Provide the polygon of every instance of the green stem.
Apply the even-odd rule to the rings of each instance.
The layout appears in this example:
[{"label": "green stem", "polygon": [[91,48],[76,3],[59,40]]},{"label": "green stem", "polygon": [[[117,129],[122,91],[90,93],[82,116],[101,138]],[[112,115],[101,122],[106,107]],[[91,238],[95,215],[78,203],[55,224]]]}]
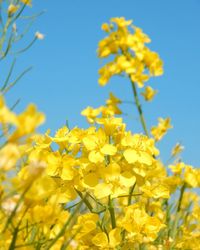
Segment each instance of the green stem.
[{"label": "green stem", "polygon": [[149,137],[149,135],[146,124],[142,110],[142,109],[139,99],[135,83],[132,81],[130,77],[128,78],[130,78],[133,92],[136,106],[137,106],[138,111],[140,119],[141,124],[143,128],[144,132],[147,137]]},{"label": "green stem", "polygon": [[86,196],[83,196],[81,192],[79,190],[75,189],[77,193],[83,202],[92,214],[93,210],[93,208],[88,200],[87,200]]},{"label": "green stem", "polygon": [[14,67],[16,63],[16,59],[15,58],[11,65],[9,72],[5,81],[2,87],[1,86],[1,91],[2,91],[6,88],[8,84],[13,71]]},{"label": "green stem", "polygon": [[23,213],[23,214],[16,227],[13,233],[13,235],[12,240],[9,247],[9,250],[13,250],[15,249],[15,245],[16,243],[19,230],[19,228],[23,219],[29,208],[28,206]]},{"label": "green stem", "polygon": [[136,183],[130,188],[128,199],[128,207],[130,204],[131,206],[132,196]]},{"label": "green stem", "polygon": [[177,210],[176,213],[178,213],[180,211],[183,197],[184,192],[186,188],[185,182],[181,188],[180,193],[180,194],[178,202]]},{"label": "green stem", "polygon": [[110,197],[109,195],[108,208],[110,214],[111,222],[111,224],[113,229],[116,228],[116,224],[115,213],[113,203],[113,201]]},{"label": "green stem", "polygon": [[18,230],[20,228],[16,227],[13,233],[13,237],[9,247],[9,250],[14,250],[15,249],[15,245],[17,240]]},{"label": "green stem", "polygon": [[[130,188],[128,197],[128,201],[127,205],[130,206],[131,204],[133,193],[134,189],[136,185],[136,183],[131,187]],[[122,242],[124,242],[126,234],[126,230],[124,229],[122,232]],[[123,197],[122,195],[121,197]]]},{"label": "green stem", "polygon": [[24,197],[32,185],[32,183],[30,183],[25,189],[21,195],[13,210],[7,220],[3,230],[2,233],[4,233],[9,225],[11,222],[12,224],[12,220],[16,214],[17,210],[23,201]]},{"label": "green stem", "polygon": [[11,21],[11,18],[8,18],[3,29],[2,35],[0,39],[0,52],[2,56],[4,42],[5,42],[8,29],[9,26]]},{"label": "green stem", "polygon": [[83,200],[82,200],[71,214],[66,222],[61,229],[57,235],[45,249],[46,250],[52,249],[51,248],[59,239],[61,237],[64,235],[66,229],[73,219],[75,218],[81,207],[84,199],[84,198],[83,196]]},{"label": "green stem", "polygon": [[31,70],[32,70],[32,67],[28,67],[30,68],[25,69],[16,79],[5,88],[3,89],[2,94],[5,95],[18,81],[26,74]]},{"label": "green stem", "polygon": [[181,188],[180,192],[179,201],[178,199],[177,209],[175,214],[175,218],[173,224],[171,232],[171,235],[172,239],[176,239],[175,238],[177,234],[179,221],[181,216],[180,209],[181,211],[181,206],[184,192],[186,188],[186,184],[184,183]]},{"label": "green stem", "polygon": [[28,44],[28,46],[24,48],[19,51],[18,51],[13,54],[19,54],[23,53],[33,46],[33,44],[39,39],[35,36],[32,41]]}]

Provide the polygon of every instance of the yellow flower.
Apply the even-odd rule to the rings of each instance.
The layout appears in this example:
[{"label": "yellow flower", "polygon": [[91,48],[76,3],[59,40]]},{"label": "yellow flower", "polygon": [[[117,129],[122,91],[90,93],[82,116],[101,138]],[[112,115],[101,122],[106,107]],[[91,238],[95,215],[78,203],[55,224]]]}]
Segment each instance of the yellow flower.
[{"label": "yellow flower", "polygon": [[69,129],[65,126],[57,130],[54,138],[52,138],[53,141],[57,143],[65,142],[69,139],[68,138]]},{"label": "yellow flower", "polygon": [[101,108],[94,109],[94,108],[88,106],[88,107],[81,112],[81,115],[85,116],[87,119],[89,123],[94,123],[95,121],[95,120],[100,113],[101,112]]},{"label": "yellow flower", "polygon": [[99,176],[95,173],[87,173],[89,174],[84,174],[83,179],[84,186],[91,188],[93,188],[98,185],[99,180]]},{"label": "yellow flower", "polygon": [[101,199],[109,196],[112,192],[112,185],[110,184],[103,183],[99,183],[99,184],[95,186],[94,191],[95,196],[97,199]]},{"label": "yellow flower", "polygon": [[107,249],[114,248],[121,243],[121,238],[122,240],[121,234],[121,230],[119,228],[115,228],[109,232],[108,236],[103,232],[97,233],[92,239],[93,244],[96,246],[101,248],[102,249]]},{"label": "yellow flower", "polygon": [[104,248],[105,247],[108,245],[108,239],[106,233],[102,232],[97,234],[92,238],[93,245],[94,244],[96,246]]},{"label": "yellow flower", "polygon": [[149,76],[140,72],[141,71],[138,71],[134,74],[132,74],[130,75],[132,82],[137,83],[138,87],[141,88],[144,86],[144,81],[145,83],[148,79],[149,81]]},{"label": "yellow flower", "polygon": [[143,61],[144,59],[145,64],[149,70],[151,75],[155,76],[159,76],[163,74],[163,63],[161,59],[160,59],[158,54],[149,50],[148,48],[145,48],[144,52],[144,56]]},{"label": "yellow flower", "polygon": [[123,17],[114,17],[116,18],[111,18],[110,21],[117,24],[118,27],[123,27],[130,26],[132,24],[132,20],[125,20],[125,18]]},{"label": "yellow flower", "polygon": [[110,144],[105,144],[100,150],[101,153],[105,155],[110,155],[111,156],[116,154],[117,150],[118,149],[114,146]]},{"label": "yellow flower", "polygon": [[174,165],[170,165],[169,167],[173,173],[177,174],[181,174],[183,169],[185,168],[185,164],[183,162],[179,162]]},{"label": "yellow flower", "polygon": [[145,211],[144,208],[141,208],[138,203],[133,205],[129,206],[125,209],[125,216],[122,220],[121,224],[124,229],[128,232],[135,236],[140,239],[142,235],[147,237],[148,241],[152,241],[156,239],[160,230],[165,226],[158,218],[149,216]]},{"label": "yellow flower", "polygon": [[55,137],[50,137],[46,132],[46,137],[52,142],[54,142],[59,145],[60,150],[62,150],[66,148],[67,148],[68,145],[69,135],[70,137],[69,132],[70,132],[67,126],[65,126],[57,130],[54,136]]},{"label": "yellow flower", "polygon": [[15,114],[11,111],[9,109],[6,105],[4,100],[3,96],[0,96],[0,123],[5,125],[6,124],[14,125],[17,126],[18,124],[17,115]]},{"label": "yellow flower", "polygon": [[171,154],[173,158],[174,157],[177,156],[179,154],[184,150],[184,146],[183,146],[179,143],[177,143],[172,150]]},{"label": "yellow flower", "polygon": [[141,189],[144,193],[145,194],[149,197],[152,197],[156,199],[160,198],[164,198],[168,199],[170,196],[170,194],[168,186],[164,185],[165,184],[156,183],[152,184],[148,183],[145,183],[145,185],[141,187]]},{"label": "yellow flower", "polygon": [[106,105],[110,106],[108,105],[114,105],[121,104],[122,103],[120,99],[115,96],[112,92],[110,92],[109,97],[110,98],[106,101]]},{"label": "yellow flower", "polygon": [[[152,128],[152,133],[155,139],[126,130],[126,125],[121,118],[114,116],[122,113],[118,106],[122,101],[111,93],[105,105],[98,108],[87,107],[82,113],[93,125],[86,129],[62,127],[56,131],[55,135],[50,136],[50,130],[43,134],[37,134],[36,129],[44,120],[44,115],[38,111],[34,105],[29,105],[25,111],[18,115],[11,111],[6,105],[2,96],[0,96],[0,127],[2,135],[0,149],[0,246],[7,248],[33,249],[39,244],[43,248],[50,248],[54,242],[53,249],[86,250],[137,249],[142,248],[151,250],[174,249],[197,249],[200,244],[200,199],[197,191],[191,189],[200,187],[200,169],[196,169],[189,165],[177,161],[169,166],[170,172],[158,158],[159,151],[155,146],[155,141],[159,141],[171,126],[169,118],[164,119],[160,118],[158,126]],[[102,25],[102,29],[106,32],[106,36],[99,44],[98,54],[101,58],[112,55],[112,60],[100,69],[100,84],[105,85],[113,75],[125,76],[129,78],[140,87],[144,87],[144,82],[151,77],[162,74],[162,62],[157,53],[149,50],[146,46],[150,39],[140,28],[133,26],[131,21],[121,17],[111,19],[111,23]],[[156,93],[151,87],[147,86],[142,94],[147,101],[151,100]],[[173,157],[179,154],[183,148],[180,144],[176,144],[172,151]],[[15,12],[15,8],[10,4],[10,14]],[[44,35],[37,33],[37,38],[42,39]],[[26,4],[31,4],[30,0],[22,1]]]},{"label": "yellow flower", "polygon": [[40,125],[45,121],[45,117],[43,113],[38,112],[36,106],[32,104],[30,104],[26,109],[26,110],[19,115],[17,117],[17,122],[18,124],[17,128],[11,136],[10,139],[11,141],[19,139],[21,137],[29,135],[35,132],[36,128]]},{"label": "yellow flower", "polygon": [[96,121],[98,124],[103,125],[104,130],[106,135],[108,136],[112,136],[122,130],[125,129],[125,125],[126,124],[122,123],[122,118],[110,117],[106,117],[108,118],[98,118]]},{"label": "yellow flower", "polygon": [[104,161],[106,155],[108,156],[112,156],[116,154],[117,150],[117,148],[113,145],[108,142],[108,138],[106,136],[105,132],[100,128],[95,134],[86,136],[87,137],[83,138],[83,143],[85,147],[88,151],[88,159],[93,163],[100,163]]},{"label": "yellow flower", "polygon": [[116,229],[112,229],[109,233],[109,246],[113,248],[114,248],[121,243],[122,238],[121,233],[121,229],[119,228],[114,228]]},{"label": "yellow flower", "polygon": [[98,55],[100,58],[104,58],[114,54],[113,60],[105,64],[99,71],[99,83],[102,87],[107,84],[112,76],[117,75],[122,75],[126,74],[131,80],[133,82],[137,83],[138,87],[144,87],[144,82],[153,76],[160,76],[163,72],[163,64],[158,54],[154,52],[147,48],[145,44],[150,42],[150,38],[139,28],[132,25],[132,20],[127,20],[123,17],[119,17],[110,19],[110,24],[103,24],[102,29],[108,34],[105,38],[99,42],[98,49]]},{"label": "yellow flower", "polygon": [[20,150],[18,145],[13,143],[9,143],[3,147],[0,151],[0,169],[6,170],[6,171],[16,167],[16,164],[19,159],[20,159],[21,155]]},{"label": "yellow flower", "polygon": [[158,232],[164,227],[165,227],[165,225],[161,223],[161,222],[158,218],[154,217],[150,217],[150,215],[146,221],[144,228],[144,235],[145,233],[147,237],[150,241],[154,241],[157,237],[158,236]]},{"label": "yellow flower", "polygon": [[189,186],[190,187],[196,188],[200,186],[200,171],[199,169],[195,169],[191,166],[188,165],[185,167],[184,178],[185,181]]},{"label": "yellow flower", "polygon": [[103,31],[108,32],[110,31],[110,27],[107,23],[103,23],[101,27]]},{"label": "yellow flower", "polygon": [[10,4],[8,7],[8,15],[13,15],[19,8],[20,7],[13,4]]},{"label": "yellow flower", "polygon": [[168,130],[172,128],[172,125],[170,124],[171,120],[170,118],[162,119],[164,118],[160,118],[158,119],[159,123],[157,127],[155,127],[155,126],[151,128],[151,133],[154,137],[156,141],[157,141],[161,140],[163,136],[167,133]]},{"label": "yellow flower", "polygon": [[148,86],[144,89],[146,90],[140,94],[144,97],[144,99],[147,101],[152,101],[155,95],[157,94],[157,90],[152,89],[150,86]]},{"label": "yellow flower", "polygon": [[133,164],[137,162],[142,164],[151,165],[154,161],[153,155],[155,151],[156,155],[158,152],[148,143],[152,143],[151,142],[147,137],[140,135],[135,134],[134,136],[128,136],[122,139],[122,145],[124,146],[128,146],[131,148],[126,149],[123,154],[126,160],[129,164]]},{"label": "yellow flower", "polygon": [[84,237],[88,237],[89,235],[90,239],[88,240],[91,240],[91,234],[96,228],[96,224],[99,218],[97,214],[91,214],[93,213],[89,214],[80,215],[76,224],[73,228],[73,229],[74,232],[78,231],[78,233],[76,235],[75,239],[84,239]]},{"label": "yellow flower", "polygon": [[19,0],[26,5],[32,6],[32,0]]},{"label": "yellow flower", "polygon": [[72,157],[69,155],[63,155],[63,156],[58,152],[51,152],[47,157],[47,163],[48,163],[47,167],[47,171],[48,175],[53,176],[60,176],[62,180],[70,181],[71,180],[74,178],[76,172],[74,167],[76,166],[76,160]]}]

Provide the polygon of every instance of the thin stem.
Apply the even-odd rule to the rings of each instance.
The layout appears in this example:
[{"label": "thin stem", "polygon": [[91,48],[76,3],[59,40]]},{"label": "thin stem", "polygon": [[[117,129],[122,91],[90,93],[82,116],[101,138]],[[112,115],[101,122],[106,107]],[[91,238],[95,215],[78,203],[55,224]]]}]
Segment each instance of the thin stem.
[{"label": "thin stem", "polygon": [[82,202],[82,200],[66,208],[65,209],[65,210],[69,210],[73,208]]},{"label": "thin stem", "polygon": [[63,243],[61,247],[61,250],[63,250],[67,249],[67,248],[76,236],[79,232],[80,232],[81,228],[82,227],[78,228],[78,230],[72,235],[68,241]]},{"label": "thin stem", "polygon": [[57,235],[45,249],[46,250],[52,249],[51,248],[59,239],[61,237],[64,235],[66,229],[71,222],[75,217],[79,211],[82,205],[84,198],[83,196],[83,199],[78,205],[73,212],[69,217],[68,219],[61,229]]},{"label": "thin stem", "polygon": [[16,59],[14,59],[12,63],[8,74],[3,86],[2,85],[1,91],[2,91],[6,88],[8,84],[13,71],[16,61]]},{"label": "thin stem", "polygon": [[176,213],[178,213],[180,211],[183,197],[184,192],[186,188],[185,182],[181,188],[180,193],[180,194],[178,202],[177,210]]},{"label": "thin stem", "polygon": [[19,12],[18,12],[16,16],[14,16],[9,25],[13,24],[21,15],[26,7],[26,6],[25,2],[22,7]]},{"label": "thin stem", "polygon": [[175,214],[175,218],[173,224],[171,232],[171,235],[172,239],[176,239],[175,238],[177,234],[179,221],[181,216],[180,210],[181,210],[182,201],[184,192],[186,188],[186,184],[184,183],[181,188],[180,192],[179,201],[178,199],[177,209]]},{"label": "thin stem", "polygon": [[32,70],[32,66],[28,68],[23,71],[14,81],[14,82],[11,83],[5,88],[4,89],[2,92],[3,95],[7,93],[21,78],[31,70]]},{"label": "thin stem", "polygon": [[29,45],[19,51],[18,51],[13,54],[16,54],[14,55],[23,53],[33,46],[33,44],[39,39],[35,36],[31,42],[30,41]]},{"label": "thin stem", "polygon": [[111,222],[111,224],[113,229],[116,228],[116,224],[115,213],[113,203],[113,201],[109,195],[108,208],[110,214]]},{"label": "thin stem", "polygon": [[2,58],[1,56],[0,61],[1,61],[6,57],[9,52],[9,51],[11,48],[13,40],[13,35],[11,32],[11,34],[8,41],[7,47],[5,51],[6,52],[2,52]]},{"label": "thin stem", "polygon": [[6,39],[6,37],[9,25],[10,25],[11,20],[12,19],[8,18],[3,29],[2,35],[0,39],[0,51],[1,55],[3,51],[3,46]]},{"label": "thin stem", "polygon": [[24,197],[32,185],[32,183],[30,183],[25,189],[21,195],[13,210],[7,220],[3,230],[2,233],[4,233],[9,225],[12,221],[13,218],[16,214],[17,210],[23,201]]},{"label": "thin stem", "polygon": [[128,206],[131,205],[132,198],[134,189],[136,185],[136,182],[130,189],[128,199]]},{"label": "thin stem", "polygon": [[136,86],[134,82],[132,81],[130,77],[129,76],[131,83],[133,92],[136,106],[137,106],[138,111],[141,123],[142,126],[144,131],[145,135],[149,137],[149,135],[146,124],[143,113],[141,105],[139,99],[137,92]]},{"label": "thin stem", "polygon": [[11,242],[9,248],[9,250],[14,250],[15,249],[15,245],[17,240],[18,231],[19,229],[20,228],[16,227],[13,233],[12,241]]},{"label": "thin stem", "polygon": [[[131,197],[140,196],[144,193],[134,193],[133,195],[132,193]],[[117,198],[122,198],[129,197],[131,195],[121,195],[119,196],[115,197]]]},{"label": "thin stem", "polygon": [[93,198],[93,202],[94,201],[99,205],[103,207],[106,207],[104,205],[97,200],[89,193],[86,194],[89,196],[92,200]]},{"label": "thin stem", "polygon": [[44,14],[45,12],[46,14],[46,10],[42,10],[42,11],[31,16],[21,16],[21,19],[35,19]]},{"label": "thin stem", "polygon": [[12,112],[14,110],[19,103],[20,101],[20,99],[16,99],[18,100],[14,103],[10,109]]},{"label": "thin stem", "polygon": [[15,229],[13,233],[13,237],[9,247],[9,250],[11,250],[15,249],[15,245],[16,243],[19,230],[19,226],[20,226],[23,219],[29,208],[30,207],[27,207],[24,212]]},{"label": "thin stem", "polygon": [[86,196],[83,196],[81,192],[79,190],[75,189],[77,193],[82,200],[83,202],[90,211],[91,212],[93,212],[93,209],[89,201],[87,200]]}]

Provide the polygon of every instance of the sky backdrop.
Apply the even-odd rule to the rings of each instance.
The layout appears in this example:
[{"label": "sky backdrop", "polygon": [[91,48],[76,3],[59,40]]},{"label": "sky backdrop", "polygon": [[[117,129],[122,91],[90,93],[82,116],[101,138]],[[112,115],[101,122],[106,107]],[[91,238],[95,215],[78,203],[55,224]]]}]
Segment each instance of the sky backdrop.
[{"label": "sky backdrop", "polygon": [[[88,127],[85,118],[80,115],[81,110],[89,105],[95,107],[102,105],[108,97],[110,90],[123,100],[132,101],[132,90],[129,82],[116,77],[105,87],[98,86],[98,70],[102,64],[96,55],[97,44],[105,35],[101,28],[101,24],[108,21],[112,17],[118,17],[123,16],[128,19],[133,19],[135,25],[141,27],[145,33],[149,35],[152,40],[150,48],[158,53],[164,62],[164,76],[156,78],[152,78],[150,82],[151,86],[159,91],[153,102],[142,105],[149,128],[157,123],[157,118],[170,116],[174,127],[158,145],[161,151],[161,158],[166,162],[173,146],[179,141],[186,147],[182,157],[185,162],[200,168],[200,61],[200,0],[119,0],[87,0],[83,1],[79,0],[33,0],[33,7],[25,14],[30,14],[45,10],[45,14],[38,18],[25,39],[24,44],[32,39],[34,32],[38,30],[45,34],[45,39],[36,43],[29,51],[19,57],[17,62],[16,73],[30,65],[34,66],[33,70],[25,76],[13,90],[8,94],[8,100],[11,104],[20,96],[21,101],[17,108],[17,112],[23,110],[29,102],[36,103],[39,109],[45,113],[47,118],[42,130],[51,129],[52,133],[65,124],[66,118],[69,122],[69,126]],[[122,108],[128,115],[124,117],[128,128],[135,132],[142,132],[138,119],[138,115],[133,105],[123,104]]]}]

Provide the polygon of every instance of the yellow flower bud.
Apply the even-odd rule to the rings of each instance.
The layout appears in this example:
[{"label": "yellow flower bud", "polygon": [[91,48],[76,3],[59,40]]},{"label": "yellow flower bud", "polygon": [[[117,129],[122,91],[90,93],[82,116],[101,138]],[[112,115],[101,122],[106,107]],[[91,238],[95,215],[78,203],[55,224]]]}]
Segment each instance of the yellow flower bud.
[{"label": "yellow flower bud", "polygon": [[10,16],[14,14],[19,8],[20,7],[13,4],[10,4],[8,8],[8,15]]}]

